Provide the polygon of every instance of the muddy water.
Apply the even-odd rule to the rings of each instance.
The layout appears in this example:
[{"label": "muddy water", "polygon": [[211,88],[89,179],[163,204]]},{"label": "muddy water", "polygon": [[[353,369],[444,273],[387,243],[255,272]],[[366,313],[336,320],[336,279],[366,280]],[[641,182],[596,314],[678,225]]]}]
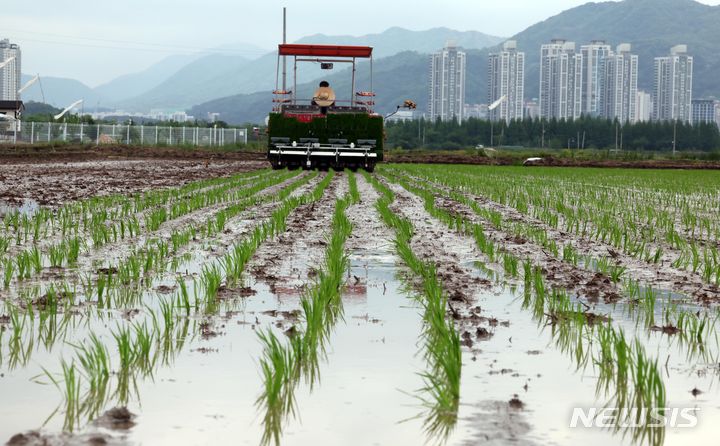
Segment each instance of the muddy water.
[{"label": "muddy water", "polygon": [[[343,297],[344,319],[333,328],[326,359],[320,362],[320,380],[311,388],[306,382],[296,389],[298,417],[288,419],[281,444],[423,444],[428,440],[423,430],[423,409],[416,398],[423,383],[419,375],[426,367],[420,352],[421,310],[397,277],[403,268],[398,268],[389,243],[353,251],[348,290]],[[540,325],[522,308],[521,297],[498,285],[475,296],[485,315],[499,320],[490,337],[475,344],[472,351],[464,348],[460,407],[457,422],[446,444],[526,444],[589,445],[630,444],[630,440],[602,429],[568,428],[573,407],[602,407],[609,398],[596,396],[596,373],[591,367],[578,369],[574,358],[561,352],[554,344],[551,328]],[[203,336],[198,327],[201,318],[190,318],[185,343],[167,365],[157,367],[152,377],[139,378],[128,403],[129,410],[137,415],[136,424],[130,431],[112,434],[128,444],[258,444],[263,433],[262,416],[255,403],[262,390],[259,361],[263,350],[255,329],[273,326],[280,320],[263,312],[293,310],[299,307],[299,295],[290,293],[275,295],[263,283],[249,283],[258,294],[223,306],[211,325],[214,334]],[[1,333],[2,359],[0,366],[0,438],[4,441],[16,433],[39,428],[63,400],[55,387],[31,381],[43,373],[42,366],[53,372],[59,371],[61,357],[69,359],[75,354],[70,344],[79,342],[93,331],[115,351],[111,331],[122,321],[120,312],[112,311],[104,319],[92,318],[89,324],[76,318],[66,337],[57,340],[49,352],[38,340],[39,328],[28,334],[36,339],[26,366],[12,367],[8,353],[8,331]],[[689,358],[683,347],[660,333],[646,333],[620,308],[598,306],[596,312],[610,315],[629,337],[639,336],[649,354],[662,364],[670,357],[663,371],[670,407],[700,407],[700,425],[693,430],[667,430],[665,445],[714,444],[717,429],[712,421],[720,417],[717,360]],[[44,424],[43,432],[61,432],[64,419],[61,409]],[[82,420],[79,432],[104,431]],[[153,292],[146,296],[150,308],[158,307],[158,297]],[[523,404],[523,410],[514,409],[508,402],[514,398]],[[461,258],[462,265],[473,265],[473,259]],[[703,392],[695,397],[689,392],[695,388]],[[139,323],[145,315],[141,313],[132,320]],[[487,277],[487,271],[477,269],[476,274]],[[717,347],[708,356],[717,358]],[[277,331],[289,328],[286,321]],[[199,269],[187,266],[190,273]]]},{"label": "muddy water", "polygon": [[39,204],[37,201],[30,199],[24,199],[17,202],[11,202],[0,200],[0,218],[3,218],[6,214],[15,212],[32,217],[39,209]]}]

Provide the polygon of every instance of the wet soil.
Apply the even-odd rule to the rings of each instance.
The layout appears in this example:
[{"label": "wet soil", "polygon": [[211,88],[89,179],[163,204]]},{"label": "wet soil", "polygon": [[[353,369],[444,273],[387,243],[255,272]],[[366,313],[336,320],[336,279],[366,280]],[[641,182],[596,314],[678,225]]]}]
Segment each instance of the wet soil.
[{"label": "wet soil", "polygon": [[158,188],[179,186],[193,181],[230,175],[267,167],[266,162],[259,160],[221,159],[163,159],[157,158],[141,159],[107,159],[74,161],[50,161],[46,158],[39,158],[29,162],[8,161],[4,159],[0,163],[0,203],[13,206],[19,206],[30,201],[46,206],[58,206],[68,201],[86,198],[97,195],[128,194]]},{"label": "wet soil", "polygon": [[266,159],[264,152],[231,150],[215,150],[208,148],[151,147],[139,147],[116,144],[99,146],[93,145],[36,145],[0,146],[0,162],[26,162],[30,163],[48,161],[60,162],[77,161],[85,161],[123,158],[200,160],[213,159],[231,160],[262,161]]},{"label": "wet soil", "polygon": [[313,266],[319,265],[323,257],[327,238],[331,230],[336,198],[341,196],[347,182],[345,175],[340,173],[335,175],[321,199],[316,202],[299,206],[288,215],[286,231],[273,239],[263,243],[250,261],[248,269],[258,281],[268,284],[274,293],[291,295],[298,294],[303,286],[313,279],[317,273]]}]

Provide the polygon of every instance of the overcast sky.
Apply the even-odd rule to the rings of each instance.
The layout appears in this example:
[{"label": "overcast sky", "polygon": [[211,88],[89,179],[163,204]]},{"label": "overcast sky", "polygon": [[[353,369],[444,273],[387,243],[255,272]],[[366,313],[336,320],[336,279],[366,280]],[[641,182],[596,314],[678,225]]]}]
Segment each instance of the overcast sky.
[{"label": "overcast sky", "polygon": [[[394,25],[418,31],[434,27],[447,27],[460,30],[474,30],[500,36],[510,36],[537,22],[586,2],[582,0],[507,0],[499,1],[477,0],[357,0],[351,1],[289,0],[231,1],[211,0],[123,0],[114,2],[91,0],[36,0],[30,3],[23,1],[3,2],[0,18],[0,35],[20,44],[23,52],[23,72],[49,76],[72,77],[93,87],[121,75],[142,70],[170,54],[199,52],[222,45],[228,53],[255,56],[260,52],[239,45],[245,43],[269,50],[281,40],[281,6],[288,6],[288,41],[315,33],[360,35],[380,32]],[[707,4],[720,4],[720,0],[701,0]]]}]

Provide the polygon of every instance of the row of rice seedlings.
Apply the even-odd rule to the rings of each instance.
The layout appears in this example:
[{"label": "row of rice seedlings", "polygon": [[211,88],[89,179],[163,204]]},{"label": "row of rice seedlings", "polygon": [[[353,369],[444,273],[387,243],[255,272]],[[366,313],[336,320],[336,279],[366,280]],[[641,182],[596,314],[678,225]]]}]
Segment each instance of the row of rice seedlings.
[{"label": "row of rice seedlings", "polygon": [[[583,266],[593,271],[606,275],[616,284],[620,282],[627,271],[626,267],[616,264],[612,258],[608,257],[595,258],[590,256],[582,256],[582,262]],[[434,196],[432,192],[418,186],[414,186],[404,180],[398,180],[398,176],[393,178],[410,191],[422,197],[425,201],[426,209],[434,216],[452,227],[460,227],[448,213],[437,208],[434,203]],[[649,304],[644,306],[649,315],[645,320],[649,322],[649,327],[654,323],[653,319],[655,296],[651,288],[646,288],[648,294],[644,300]],[[493,249],[487,247],[487,242],[484,238],[480,228],[474,227],[473,231],[478,244],[482,251],[492,259]],[[569,243],[563,247],[563,259],[577,265],[579,256]],[[518,269],[512,267],[513,257],[506,253],[503,256],[503,263],[508,273]],[[542,246],[552,250],[552,245],[542,241]],[[510,231],[514,235],[528,235],[528,233]],[[467,198],[461,197],[460,202],[468,204]],[[469,222],[463,221],[461,226],[466,227]],[[546,231],[542,231],[546,240],[547,236]],[[500,227],[509,227],[509,225],[496,225]],[[633,300],[633,295],[629,292],[629,298]],[[530,236],[529,238],[537,240],[537,237]],[[635,283],[631,278],[627,281]]]},{"label": "row of rice seedlings", "polygon": [[[656,304],[658,297],[658,292],[651,287],[644,287],[637,281],[627,277],[624,284],[625,291],[630,303],[626,306],[629,316],[638,323],[643,323],[643,330],[658,329],[655,324]],[[467,235],[472,233],[479,248],[492,262],[495,254],[495,246],[485,238],[480,227],[467,221],[457,222],[458,217],[453,217],[441,209],[437,209],[434,203],[434,196],[431,192],[416,186],[412,186],[406,181],[400,180],[401,185],[412,192],[421,196],[425,201],[426,208],[431,215],[446,223],[450,228],[458,228]],[[705,343],[693,342],[699,338],[705,340],[709,338],[708,328],[715,324],[701,324],[696,321],[702,317],[692,312],[679,312],[675,310],[673,314],[686,320],[694,320],[694,324],[685,324],[681,327],[676,327],[670,324],[666,324],[665,329],[671,333],[680,330],[680,342],[687,353],[689,359],[696,356],[707,359],[713,359]],[[597,259],[590,257],[584,257],[583,264],[591,270],[605,274],[616,284],[620,283],[626,272],[626,268],[613,263],[612,258],[604,257]],[[503,252],[502,260],[505,271],[511,277],[517,276],[517,260],[509,253]],[[705,335],[687,330],[691,327],[702,327],[705,331]],[[567,254],[567,247],[565,256],[578,257],[573,254]]]},{"label": "row of rice seedlings", "polygon": [[[149,282],[151,278],[146,273],[160,268],[164,271],[167,265],[168,245],[161,240],[156,246],[151,246],[148,250],[133,254],[115,270],[114,268],[108,268],[95,279],[89,275],[80,277],[87,300],[95,295],[98,303],[97,308],[120,308],[139,304],[143,293],[142,288],[132,285],[143,280]],[[289,188],[293,190],[300,185],[293,183]],[[306,179],[295,183],[305,184]],[[280,192],[289,193],[286,188]]]},{"label": "row of rice seedlings", "polygon": [[[564,205],[562,199],[566,197],[561,193],[562,197],[553,197],[552,204],[548,202],[549,198],[544,198],[533,203],[532,207],[536,212],[533,216],[542,220],[551,226],[557,228],[557,216],[554,222],[548,217],[554,210],[565,213],[566,220],[570,218],[567,213],[583,212],[585,220],[583,227],[588,227],[588,221],[595,217],[596,222],[589,225],[595,227],[595,233],[589,234],[584,232],[579,235],[583,237],[592,237],[611,244],[629,254],[645,261],[657,263],[661,261],[664,251],[660,245],[653,244],[658,238],[652,235],[653,225],[643,225],[642,228],[632,222],[623,221],[619,224],[614,215],[607,210],[607,205],[603,202],[603,207],[596,210],[589,210],[586,202],[571,207]],[[505,180],[499,182],[495,181],[492,185],[486,184],[488,178],[479,178],[475,175],[471,176],[473,180],[481,179],[483,182],[465,180],[462,173],[454,171],[452,176],[446,175],[441,179],[439,173],[421,172],[426,176],[432,176],[433,181],[438,181],[450,187],[468,189],[478,192],[480,184],[486,187],[480,193],[491,194],[491,198],[505,204],[509,204],[527,213],[527,204],[525,200],[538,198],[537,191],[527,186],[527,193],[519,196],[513,195]],[[711,246],[707,257],[709,265],[703,275],[707,282],[716,282],[720,267],[716,262],[711,261],[713,252],[718,250]],[[688,259],[694,259],[697,266],[699,255],[692,256],[692,243],[683,242],[683,252]],[[409,166],[402,170],[422,171],[423,167]],[[577,227],[570,229],[577,233]],[[612,205],[613,211],[618,206]],[[675,267],[681,266],[676,262]],[[641,235],[638,231],[645,231]],[[596,218],[599,214],[603,217]],[[623,205],[627,202],[622,200]]]},{"label": "row of rice seedlings", "polygon": [[313,285],[304,292],[301,298],[301,304],[305,326],[290,338],[289,344],[283,344],[271,330],[259,330],[258,335],[263,347],[263,355],[260,361],[261,372],[263,379],[263,391],[255,403],[263,413],[263,433],[261,444],[280,443],[286,417],[296,415],[295,402],[295,388],[300,379],[304,377],[312,389],[313,385],[319,377],[319,360],[324,357],[326,345],[333,327],[342,316],[341,292],[345,274],[349,267],[349,259],[345,251],[345,243],[352,231],[352,226],[345,213],[346,209],[354,200],[351,193],[347,197],[337,200],[332,222],[332,231],[328,239],[324,262]]},{"label": "row of rice seedlings", "polygon": [[[107,209],[99,209],[91,213],[89,217],[84,214],[80,222],[65,217],[62,221],[63,227],[62,231],[63,237],[68,232],[66,226],[75,224],[75,236],[81,231],[89,234],[94,246],[98,247],[111,242],[116,242],[120,239],[125,239],[126,235],[132,237],[139,235],[141,224],[136,215],[124,215],[116,224],[107,224],[111,218]],[[165,207],[158,202],[158,208],[151,212],[147,222],[152,231],[167,219],[163,217]],[[245,184],[252,181],[252,176],[251,178],[230,181],[223,191],[232,188],[236,188],[238,184]],[[161,196],[168,200],[168,192],[147,192],[146,195]],[[68,212],[59,212],[60,215],[67,216]],[[212,193],[212,188],[205,193]],[[188,200],[192,198],[184,198]],[[219,192],[214,192],[219,195]]]},{"label": "row of rice seedlings", "polygon": [[[111,287],[121,284],[125,285],[138,282],[142,279],[148,279],[150,271],[164,271],[169,263],[169,253],[167,243],[163,241],[149,240],[146,244],[146,248],[137,250],[132,253],[116,267],[119,281],[111,281],[112,277],[101,275],[97,278],[98,301],[102,303],[103,299],[102,293],[106,284]],[[54,256],[50,261],[51,265],[62,257],[67,257],[68,265],[72,266],[76,264],[80,249],[80,241],[78,236],[65,241],[50,253]],[[257,192],[264,188],[278,183],[289,175],[287,174],[278,178],[273,178],[256,184],[252,187],[244,190],[244,194],[251,197]],[[26,279],[31,276],[30,271],[25,268],[18,268],[18,280]],[[246,199],[241,206],[234,208],[234,212],[239,212],[252,204],[256,203],[256,201]],[[25,258],[21,252],[22,265],[25,266]],[[182,237],[187,242],[191,241],[189,236]],[[65,254],[58,254],[54,251],[60,251],[65,250]],[[176,248],[178,240],[176,236]],[[109,266],[107,270],[113,270]],[[36,274],[41,270],[35,270]],[[92,295],[87,295],[89,299]]]},{"label": "row of rice seedlings", "polygon": [[[122,364],[128,365],[137,363],[137,358],[146,358],[145,363],[153,364],[155,362],[149,360],[148,348],[150,336],[141,334],[147,329],[140,330],[138,325],[138,332],[134,341],[130,342],[130,337],[128,331],[120,330],[115,335]],[[166,329],[175,325],[176,316],[174,312],[175,306],[172,302],[160,301],[160,308],[163,318],[163,325]],[[332,178],[329,174],[324,181],[310,194],[295,201],[295,207],[301,203],[319,199]],[[180,281],[180,293],[182,305],[189,314],[190,300],[184,281]],[[211,272],[204,275],[205,279],[211,279],[210,289],[215,289],[219,281],[219,270],[206,269]],[[284,218],[283,221],[276,220],[264,231],[269,234],[274,234],[284,229]],[[113,282],[113,275],[109,272],[106,279],[99,280],[98,295],[102,297],[105,281]],[[119,386],[127,390],[123,394],[127,395],[128,380],[122,378],[126,374],[118,374]],[[153,323],[156,329],[159,324],[153,312]],[[100,406],[98,398],[89,398],[90,401],[94,401],[96,406]],[[274,215],[287,215],[290,211],[283,211]],[[204,293],[212,296],[213,292],[206,289]],[[66,415],[74,413],[70,410],[66,409]],[[91,379],[90,382],[97,382],[99,379]],[[195,297],[197,309],[197,291]],[[131,348],[137,344],[138,349]],[[88,392],[93,395],[98,392]],[[106,276],[101,274],[100,278]],[[72,406],[68,402],[68,407]]]},{"label": "row of rice seedlings", "polygon": [[[618,407],[652,408],[657,407],[664,407],[665,390],[656,362],[649,362],[640,341],[636,340],[632,347],[628,348],[621,330],[619,340],[615,344],[621,353],[614,360],[593,361],[601,365],[601,378],[598,383],[598,389],[605,386],[606,394],[615,395],[614,400]],[[589,319],[580,304],[572,304],[567,294],[554,289],[548,296],[541,271],[527,260],[523,264],[527,289],[534,286],[535,292],[533,311],[536,318],[550,321],[557,336],[557,343],[562,350],[572,354],[579,367],[587,365],[590,357],[587,345],[580,341],[585,335],[593,333],[594,319]],[[653,420],[637,418],[622,420],[626,426],[628,421],[642,427],[638,429],[630,429],[631,436],[642,441],[647,437],[651,444],[661,444],[664,437],[664,430],[646,427]],[[429,192],[410,187],[407,183],[402,185],[425,198],[427,210],[452,227],[460,226],[440,210],[433,210],[434,203]],[[646,289],[644,297],[644,307],[647,314],[653,315],[656,296],[652,289]],[[617,283],[625,271],[613,265],[607,265],[610,274]],[[502,257],[507,272],[517,271],[512,266],[512,255],[506,253]],[[609,323],[598,326],[599,337],[604,333],[615,333]],[[635,362],[624,361],[623,351],[633,351]],[[628,386],[626,377],[630,371],[635,379],[632,386]],[[708,326],[700,322],[686,325],[699,328]],[[607,342],[600,342],[603,352],[608,353]],[[613,381],[613,391],[608,390],[608,381]],[[686,318],[692,313],[685,313]]]},{"label": "row of rice seedlings", "polygon": [[[129,196],[117,195],[94,197],[79,201],[66,204],[57,211],[55,217],[61,224],[57,222],[52,227],[63,227],[62,236],[68,235],[69,229],[74,229],[76,236],[79,228],[86,228],[113,219],[120,219],[121,224],[126,224],[126,219],[136,217],[129,215],[131,211],[139,212],[147,208],[155,207],[178,197],[187,197],[190,193],[212,185],[220,185],[224,183],[234,183],[239,180],[248,181],[271,174],[270,170],[264,170],[235,175],[229,178],[217,178],[190,183],[179,188],[171,189],[157,189]],[[18,212],[6,214],[4,220],[6,229],[15,230],[24,215]],[[108,206],[122,206],[123,212],[119,213],[110,212]],[[47,210],[41,208],[37,217],[52,216]],[[132,207],[127,204],[134,200],[143,204]],[[83,218],[76,218],[79,214]]]},{"label": "row of rice seedlings", "polygon": [[540,323],[550,325],[555,344],[559,349],[573,358],[579,370],[592,367],[598,371],[597,395],[611,398],[606,405],[628,410],[618,411],[616,433],[624,426],[633,440],[639,443],[647,440],[648,444],[658,445],[663,443],[665,433],[662,427],[653,427],[653,421],[648,414],[650,409],[666,407],[666,395],[664,383],[656,359],[651,361],[640,340],[628,341],[623,330],[613,328],[611,321],[590,317],[579,304],[573,305],[568,294],[557,289],[548,290],[544,282],[541,269],[530,267],[528,261],[524,270],[525,291],[523,307],[532,309],[533,317]]},{"label": "row of rice seedlings", "polygon": [[[107,284],[112,284],[117,282],[112,271],[109,270],[106,274],[100,274],[96,293],[101,301]],[[124,358],[131,358],[136,356],[140,358],[148,358],[148,353],[136,355],[129,352],[128,348],[127,335],[122,332],[118,336],[118,340],[119,350]],[[167,327],[175,325],[171,321],[173,320],[172,311],[168,311],[163,309],[164,326]],[[139,331],[136,340],[132,342],[141,345],[148,345],[148,336],[142,336],[142,331]],[[22,332],[22,324],[15,323],[13,326],[17,331],[18,334]],[[50,304],[45,308],[52,308],[57,306],[52,303],[57,300],[50,298]],[[330,179],[324,182],[323,186],[327,186]],[[143,350],[147,353],[147,347]],[[67,411],[70,415],[73,411]],[[313,196],[318,197],[316,192]],[[95,382],[99,380],[89,380]],[[124,362],[127,363],[126,359]],[[52,312],[52,314],[57,314]]]},{"label": "row of rice seedlings", "polygon": [[[5,232],[15,233],[18,244],[28,241],[29,228],[34,227],[35,241],[59,232],[63,238],[72,235],[80,235],[80,232],[101,223],[107,222],[111,220],[118,220],[122,223],[135,216],[130,215],[133,209],[132,202],[140,199],[145,205],[135,207],[135,212],[139,212],[145,209],[185,195],[194,190],[198,190],[209,185],[236,181],[245,178],[249,180],[253,177],[265,175],[271,171],[262,171],[239,174],[229,178],[218,178],[190,183],[179,188],[167,189],[154,189],[141,194],[98,196],[65,204],[54,212],[44,208],[39,208],[31,217],[17,211],[7,213],[3,219]],[[26,232],[19,230],[27,228]],[[22,232],[27,233],[23,236]]]},{"label": "row of rice seedlings", "polygon": [[425,383],[420,399],[426,410],[424,428],[430,437],[441,439],[447,438],[456,424],[460,397],[460,383],[462,367],[462,358],[459,336],[451,319],[447,318],[447,296],[438,277],[433,264],[419,259],[412,250],[410,242],[413,236],[413,227],[410,221],[396,214],[389,208],[394,199],[394,195],[391,190],[383,185],[375,178],[366,173],[365,178],[374,186],[381,196],[376,204],[376,208],[385,224],[395,232],[395,248],[398,255],[409,268],[422,282],[423,295],[418,299],[424,310],[423,318],[424,356],[428,364],[428,369],[421,375]]},{"label": "row of rice seedlings", "polygon": [[[91,232],[92,237],[96,240],[98,244],[102,244],[112,240],[117,240],[117,231],[115,227],[111,229],[100,227],[104,226],[108,218],[108,213],[107,209],[99,209],[88,220],[84,220],[83,227]],[[16,228],[21,222],[26,221],[25,226],[28,227],[31,223],[35,225],[40,225],[52,218],[52,212],[42,208],[37,211],[32,218],[18,212],[6,214],[4,221],[7,227]],[[122,218],[119,223],[121,238],[124,238],[126,227],[131,234],[137,234],[139,231],[139,224],[133,225],[133,219]],[[71,203],[60,209],[57,213],[65,218],[63,221],[65,226],[69,226],[74,225],[77,229],[78,223],[67,218],[68,212],[63,211],[70,206],[77,207],[79,203]],[[159,193],[156,191],[149,191],[144,194],[150,195]],[[62,231],[64,236],[67,231]],[[166,192],[159,192],[165,195]],[[134,219],[137,224],[137,218]]]},{"label": "row of rice seedlings", "polygon": [[[635,349],[637,382],[650,389],[649,393],[641,389],[628,399],[635,401],[640,397],[652,402],[654,396],[656,401],[662,401],[664,393],[661,384],[660,376],[657,372],[657,365],[649,362],[643,352],[643,346],[637,339],[633,347]],[[568,298],[554,291],[548,314],[544,312],[544,306],[538,306],[535,312],[536,316],[544,314],[556,322],[559,320],[572,320],[584,322],[586,318],[580,305],[572,306]],[[677,314],[680,320],[693,321],[686,324],[677,324],[691,327],[681,331],[689,330],[691,334],[687,338],[698,341],[697,345],[702,346],[701,340],[707,337],[702,334],[710,325],[706,315],[698,320],[697,315],[691,312],[678,313],[673,311],[672,314]],[[614,282],[619,282],[625,272],[625,268],[612,264],[606,259],[601,259],[597,268],[609,275]],[[645,318],[652,323],[657,295],[652,289],[646,289],[643,294],[642,305],[649,316]],[[632,434],[642,437],[649,435],[653,437],[652,442],[657,443],[662,442],[662,433],[648,433],[640,429]],[[580,361],[588,358],[581,343],[575,343],[574,356]],[[558,330],[569,334],[563,338],[569,340],[577,338],[576,332],[582,333],[582,329],[572,330],[562,329]],[[578,258],[566,249],[564,254],[565,258]],[[625,369],[625,361],[619,360],[621,370]],[[613,377],[614,373],[604,373],[605,377]],[[605,365],[613,365],[614,361],[605,361]],[[618,395],[628,398],[625,392]],[[666,313],[670,314],[672,310],[666,309]],[[538,274],[537,278],[541,280],[542,276]],[[622,371],[619,375],[623,377]]]},{"label": "row of rice seedlings", "polygon": [[[48,378],[61,392],[63,400],[59,407],[49,417],[52,418],[61,408],[64,413],[64,430],[71,431],[81,426],[82,422],[95,419],[111,401],[115,405],[127,405],[132,398],[139,399],[137,384],[138,378],[152,378],[155,370],[161,366],[169,366],[190,337],[188,319],[178,324],[172,309],[163,315],[161,323],[154,310],[147,308],[153,324],[148,325],[146,321],[118,325],[111,333],[114,342],[112,352],[104,342],[96,335],[91,333],[87,340],[79,344],[70,344],[75,350],[75,357],[69,362],[61,361],[62,374],[56,375],[43,368],[43,377]],[[117,361],[113,367],[113,356]],[[34,379],[42,383],[39,376]],[[113,383],[115,390],[111,391]]]}]

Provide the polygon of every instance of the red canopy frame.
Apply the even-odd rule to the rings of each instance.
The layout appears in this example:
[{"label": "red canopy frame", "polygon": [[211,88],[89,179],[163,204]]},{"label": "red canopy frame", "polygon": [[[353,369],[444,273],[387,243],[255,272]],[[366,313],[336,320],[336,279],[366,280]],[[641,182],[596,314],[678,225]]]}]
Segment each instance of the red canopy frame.
[{"label": "red canopy frame", "polygon": [[[352,78],[349,102],[354,107],[357,102],[355,96],[356,58],[370,58],[370,90],[373,91],[373,59],[372,54],[373,48],[368,46],[301,44],[278,44],[278,63],[276,76],[276,88],[273,94],[280,95],[291,95],[290,102],[280,97],[272,102],[297,104],[297,62],[333,62],[350,63],[352,67]],[[285,83],[285,59],[288,55],[293,58],[293,89],[288,92]],[[281,58],[283,62],[283,84],[281,90],[279,85],[280,65]],[[340,60],[332,58],[344,58]]]},{"label": "red canopy frame", "polygon": [[281,56],[303,56],[326,57],[368,58],[372,56],[373,47],[361,46],[333,45],[297,44],[280,44],[278,47],[278,54]]}]

